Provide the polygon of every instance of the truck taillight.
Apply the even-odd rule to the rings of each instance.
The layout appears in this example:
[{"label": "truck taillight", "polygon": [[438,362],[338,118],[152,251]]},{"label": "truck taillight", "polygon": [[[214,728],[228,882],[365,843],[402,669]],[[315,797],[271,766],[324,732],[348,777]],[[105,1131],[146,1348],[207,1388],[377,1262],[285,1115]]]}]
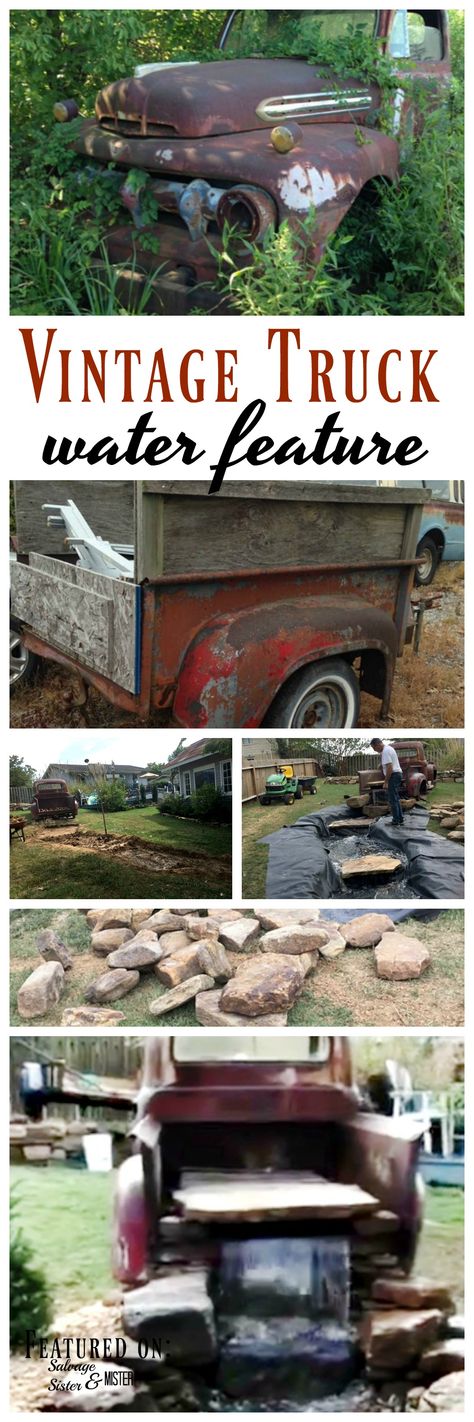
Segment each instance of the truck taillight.
[{"label": "truck taillight", "polygon": [[77,104],[74,100],[64,100],[55,102],[53,109],[53,115],[57,122],[64,123],[69,122],[78,117],[79,111]]},{"label": "truck taillight", "polygon": [[219,200],[216,216],[221,231],[225,224],[252,240],[261,240],[269,228],[276,225],[276,206],[271,197],[258,188],[236,185],[225,192]]}]

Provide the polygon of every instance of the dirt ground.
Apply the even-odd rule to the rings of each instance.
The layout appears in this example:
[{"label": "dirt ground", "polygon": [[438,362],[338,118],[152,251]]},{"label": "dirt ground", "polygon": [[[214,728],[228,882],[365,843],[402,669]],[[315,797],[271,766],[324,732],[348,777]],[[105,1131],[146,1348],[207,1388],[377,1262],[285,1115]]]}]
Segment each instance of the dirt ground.
[{"label": "dirt ground", "polygon": [[[456,728],[464,726],[464,588],[463,565],[456,562],[440,565],[431,588],[415,590],[415,600],[438,592],[442,594],[441,606],[426,613],[420,651],[417,657],[409,646],[397,663],[389,717],[384,724],[392,726],[422,726]],[[51,662],[45,665],[33,684],[17,691],[11,698],[11,725],[16,728],[37,727],[75,727],[83,724],[82,715],[70,702],[77,693],[78,683],[70,673]],[[90,691],[87,722],[94,727],[133,727],[142,725],[138,718],[112,706],[95,691]],[[379,702],[363,694],[359,727],[380,725]],[[154,713],[148,722],[149,726],[166,728],[173,724],[169,713]]]}]

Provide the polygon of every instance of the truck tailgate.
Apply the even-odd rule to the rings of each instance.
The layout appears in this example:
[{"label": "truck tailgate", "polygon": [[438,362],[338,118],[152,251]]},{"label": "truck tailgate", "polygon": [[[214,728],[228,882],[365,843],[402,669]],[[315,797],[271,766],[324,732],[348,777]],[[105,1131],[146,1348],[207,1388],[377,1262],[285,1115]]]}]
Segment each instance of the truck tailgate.
[{"label": "truck tailgate", "polygon": [[141,590],[139,586],[40,554],[31,553],[28,564],[15,562],[12,567],[11,613],[17,620],[49,646],[63,652],[77,660],[78,667],[97,671],[133,694],[138,695],[140,690],[140,634]]}]

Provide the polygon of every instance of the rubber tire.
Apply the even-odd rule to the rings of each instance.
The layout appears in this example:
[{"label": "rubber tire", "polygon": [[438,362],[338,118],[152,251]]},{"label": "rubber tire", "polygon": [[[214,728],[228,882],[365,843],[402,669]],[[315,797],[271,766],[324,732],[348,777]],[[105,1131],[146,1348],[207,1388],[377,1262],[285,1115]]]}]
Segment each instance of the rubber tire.
[{"label": "rubber tire", "polygon": [[269,804],[271,799],[267,796],[261,796],[260,798],[259,796],[259,801],[260,805],[265,806]]},{"label": "rubber tire", "polygon": [[351,666],[341,659],[329,659],[319,662],[311,663],[290,677],[275,698],[262,724],[266,727],[290,728],[296,724],[292,719],[303,697],[314,687],[322,685],[333,678],[344,688],[347,696],[347,710],[345,718],[328,724],[330,729],[339,729],[357,726],[360,703],[360,689],[358,679]]},{"label": "rubber tire", "polygon": [[302,788],[303,787],[298,787],[298,788],[295,795],[296,800],[300,800],[303,799],[304,792]]},{"label": "rubber tire", "polygon": [[295,797],[293,793],[289,793],[283,797],[283,803],[288,806],[292,805],[294,803]]},{"label": "rubber tire", "polygon": [[[41,663],[41,659],[24,647],[26,655],[26,661],[21,675],[14,681],[10,680],[10,693],[13,694],[24,685],[33,683],[37,676]],[[13,640],[21,646],[21,635],[18,629],[11,624],[10,627],[10,651],[12,647]]]},{"label": "rubber tire", "polygon": [[442,551],[437,545],[432,538],[426,536],[421,539],[417,549],[416,556],[420,557],[426,550],[431,557],[431,564],[429,568],[428,575],[422,576],[419,568],[416,569],[415,576],[415,585],[424,587],[429,586],[432,582],[442,557]]}]

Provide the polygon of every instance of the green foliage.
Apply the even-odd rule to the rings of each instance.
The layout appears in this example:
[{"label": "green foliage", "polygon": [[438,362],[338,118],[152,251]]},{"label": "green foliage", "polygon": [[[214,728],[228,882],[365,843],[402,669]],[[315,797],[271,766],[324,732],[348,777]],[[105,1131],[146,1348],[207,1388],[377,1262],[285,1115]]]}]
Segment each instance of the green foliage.
[{"label": "green foliage", "polygon": [[24,786],[31,787],[36,777],[36,772],[32,767],[25,763],[24,758],[16,755],[10,755],[10,785],[13,787],[19,787]]},{"label": "green foliage", "polygon": [[36,1262],[33,1246],[25,1237],[17,1222],[19,1203],[17,1198],[12,1193],[10,1211],[11,1226],[10,1249],[10,1342],[13,1350],[25,1347],[27,1330],[36,1330],[38,1334],[44,1334],[52,1320],[52,1302],[45,1274],[42,1269]]},{"label": "green foliage", "polygon": [[160,804],[159,809],[160,814],[193,819],[206,823],[222,824],[231,823],[232,815],[232,807],[230,797],[225,796],[211,785],[204,785],[189,797],[182,797],[178,795],[169,796]]},{"label": "green foliage", "polygon": [[99,802],[96,808],[105,810],[107,812],[117,812],[126,809],[126,790],[124,784],[119,780],[110,781],[104,778],[94,782],[94,792],[97,793]]}]

